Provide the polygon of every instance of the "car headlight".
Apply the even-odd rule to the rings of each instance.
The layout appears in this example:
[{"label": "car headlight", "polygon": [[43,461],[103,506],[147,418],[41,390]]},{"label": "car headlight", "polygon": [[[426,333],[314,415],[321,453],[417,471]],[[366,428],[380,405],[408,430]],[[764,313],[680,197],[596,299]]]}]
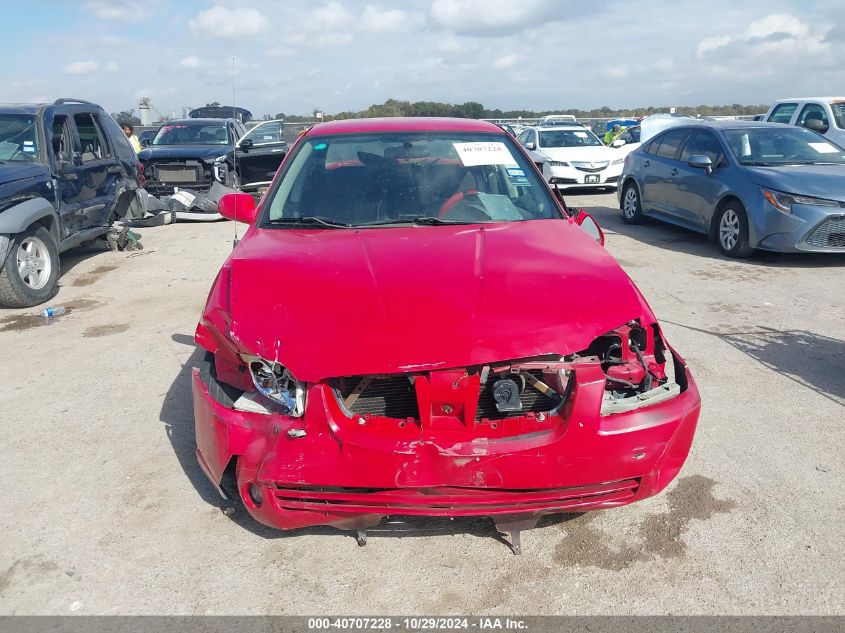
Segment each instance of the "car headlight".
[{"label": "car headlight", "polygon": [[242,355],[242,359],[246,362],[256,389],[264,396],[281,406],[284,414],[293,417],[300,417],[304,414],[305,402],[305,385],[290,374],[289,370],[276,362],[266,360],[259,357]]},{"label": "car headlight", "polygon": [[792,213],[792,204],[797,204],[819,206],[838,207],[842,205],[837,201],[824,199],[785,193],[763,188],[761,189],[764,196],[772,206],[785,213]]},{"label": "car headlight", "polygon": [[679,381],[684,378],[664,340],[657,325],[643,326],[636,320],[617,328],[596,339],[582,355],[596,356],[599,360],[606,379],[605,391],[601,407],[602,416],[634,410],[670,399],[680,394],[683,386]]},{"label": "car headlight", "polygon": [[569,162],[554,161],[548,161],[547,164],[550,167],[569,167]]},{"label": "car headlight", "polygon": [[623,163],[625,159],[623,158],[618,158],[620,159],[616,159],[611,162],[611,165],[618,165]]},{"label": "car headlight", "polygon": [[213,174],[215,179],[224,184],[226,184],[229,169],[227,159],[227,155],[223,155],[213,160]]}]

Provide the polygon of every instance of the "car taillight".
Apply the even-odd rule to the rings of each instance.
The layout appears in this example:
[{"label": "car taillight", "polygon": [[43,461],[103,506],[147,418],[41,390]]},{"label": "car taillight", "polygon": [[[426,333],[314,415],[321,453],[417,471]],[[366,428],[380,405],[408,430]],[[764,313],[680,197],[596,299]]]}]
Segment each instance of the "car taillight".
[{"label": "car taillight", "polygon": [[139,161],[137,164],[138,165],[139,183],[140,187],[145,187],[146,181],[145,172],[145,168],[143,163]]}]

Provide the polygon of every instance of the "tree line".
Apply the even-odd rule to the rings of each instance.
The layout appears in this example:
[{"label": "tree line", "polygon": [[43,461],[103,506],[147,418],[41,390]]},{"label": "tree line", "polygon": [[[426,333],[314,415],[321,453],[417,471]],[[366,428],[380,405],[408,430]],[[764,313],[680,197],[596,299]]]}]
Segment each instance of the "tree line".
[{"label": "tree line", "polygon": [[[669,112],[671,107],[675,107],[676,113],[686,115],[723,116],[752,115],[767,112],[768,104],[756,105],[731,104],[727,105],[668,106],[654,106],[627,108],[613,108],[605,106],[588,110],[575,108],[537,111],[529,110],[515,110],[487,109],[480,103],[471,101],[460,104],[454,104],[430,101],[412,102],[394,99],[389,99],[382,104],[375,104],[362,111],[346,111],[331,115],[324,114],[323,120],[333,120],[378,117],[428,117],[432,116],[483,119],[533,119],[552,114],[568,114],[580,118],[612,118],[628,116],[640,117],[663,112]],[[319,109],[315,108],[310,115],[287,115],[281,111],[274,116],[292,123],[313,121]]]}]

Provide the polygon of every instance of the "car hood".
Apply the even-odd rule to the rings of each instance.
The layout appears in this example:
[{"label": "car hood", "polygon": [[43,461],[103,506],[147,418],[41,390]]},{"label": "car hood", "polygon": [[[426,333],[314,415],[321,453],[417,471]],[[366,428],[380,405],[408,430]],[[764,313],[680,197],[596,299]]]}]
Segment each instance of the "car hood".
[{"label": "car hood", "polygon": [[750,166],[744,168],[750,180],[761,186],[789,193],[829,199],[845,202],[845,165],[789,165],[776,167]]},{"label": "car hood", "polygon": [[138,154],[139,158],[144,161],[164,159],[190,159],[211,160],[224,155],[232,151],[232,147],[224,145],[198,145],[184,144],[182,145],[169,145],[150,147],[145,148]]},{"label": "car hood", "polygon": [[604,146],[587,146],[585,147],[545,148],[540,148],[539,152],[552,160],[559,161],[608,161],[616,157],[611,154],[611,150]]},{"label": "car hood", "polygon": [[18,161],[9,161],[4,163],[0,162],[0,184],[2,184],[35,177],[49,177],[50,173],[49,167],[41,163],[34,163]]},{"label": "car hood", "polygon": [[651,314],[634,285],[612,257],[581,229],[565,220],[541,220],[499,224],[347,230],[255,230],[242,241],[230,259],[230,336],[241,353],[250,353],[285,364],[298,379],[315,382],[329,377],[417,371],[467,366],[546,354],[568,354],[587,348],[594,338],[635,318]]}]

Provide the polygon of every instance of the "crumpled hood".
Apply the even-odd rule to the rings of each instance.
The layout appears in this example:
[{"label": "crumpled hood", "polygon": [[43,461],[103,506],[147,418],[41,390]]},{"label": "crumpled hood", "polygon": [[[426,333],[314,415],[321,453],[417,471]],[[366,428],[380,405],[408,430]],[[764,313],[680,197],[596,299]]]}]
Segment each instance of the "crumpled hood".
[{"label": "crumpled hood", "polygon": [[594,338],[634,318],[651,314],[626,274],[602,247],[575,225],[563,220],[541,220],[498,224],[346,230],[256,230],[244,239],[231,257],[231,336],[241,351],[284,363],[297,378],[310,382],[336,376],[388,373],[466,366],[548,353],[565,354],[585,349]]},{"label": "crumpled hood", "polygon": [[788,193],[796,194],[841,201],[845,202],[845,165],[788,165],[775,167],[753,166],[745,167],[745,171],[752,182],[765,187]]},{"label": "crumpled hood", "polygon": [[41,163],[34,163],[19,161],[8,161],[5,163],[0,163],[0,184],[3,184],[28,178],[41,177],[50,177],[50,170],[48,166]]},{"label": "crumpled hood", "polygon": [[586,146],[584,147],[546,148],[540,148],[539,152],[543,154],[552,160],[559,161],[580,161],[591,162],[610,161],[617,157],[607,147],[601,146]]},{"label": "crumpled hood", "polygon": [[166,159],[195,159],[211,161],[232,151],[232,147],[227,145],[201,145],[182,144],[178,145],[169,145],[150,147],[144,148],[138,155],[139,159],[143,161]]}]

